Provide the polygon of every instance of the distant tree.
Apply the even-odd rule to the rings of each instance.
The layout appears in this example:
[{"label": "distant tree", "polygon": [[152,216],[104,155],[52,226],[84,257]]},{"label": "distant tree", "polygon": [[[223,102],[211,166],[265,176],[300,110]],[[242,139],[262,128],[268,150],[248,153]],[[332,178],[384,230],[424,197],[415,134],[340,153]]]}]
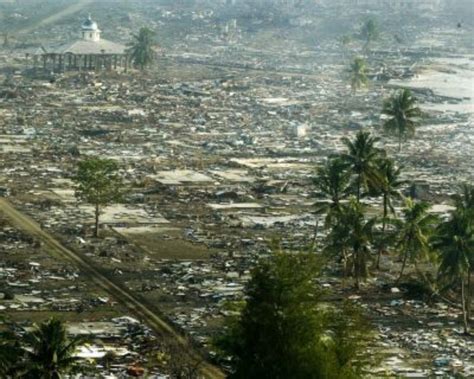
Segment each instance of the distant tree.
[{"label": "distant tree", "polygon": [[99,218],[102,208],[121,199],[122,183],[121,179],[118,175],[118,167],[116,162],[109,159],[91,158],[79,162],[77,172],[73,179],[77,183],[76,193],[76,197],[89,203],[95,207],[95,224],[94,234],[97,238],[99,234]]},{"label": "distant tree", "polygon": [[351,65],[351,87],[354,94],[358,90],[367,85],[368,81],[366,74],[366,62],[363,58],[357,57]]},{"label": "distant tree", "polygon": [[437,221],[437,217],[428,213],[430,206],[427,202],[415,202],[410,197],[405,200],[405,206],[403,210],[403,218],[398,222],[399,232],[397,245],[402,255],[402,265],[397,282],[401,281],[407,262],[410,261],[416,264],[419,259],[423,257],[427,258],[430,251],[430,246],[429,239],[430,239]]},{"label": "distant tree", "polygon": [[380,182],[380,175],[378,171],[377,162],[379,158],[383,155],[383,151],[376,147],[379,138],[371,136],[370,132],[359,131],[352,142],[349,138],[343,138],[343,142],[347,149],[347,152],[341,154],[341,158],[350,169],[352,174],[355,175],[355,183],[354,183],[357,201],[360,202],[362,194],[362,190],[368,190],[370,186],[377,186]]},{"label": "distant tree", "polygon": [[62,378],[62,374],[67,373],[75,365],[78,358],[73,356],[77,348],[86,341],[82,337],[68,338],[65,327],[60,320],[53,318],[45,322],[34,326],[33,330],[27,333],[24,338],[25,362],[25,374],[20,377],[28,379],[58,379]]},{"label": "distant tree", "polygon": [[155,58],[155,53],[153,49],[154,44],[155,32],[148,28],[142,27],[139,31],[139,33],[133,35],[133,41],[129,46],[128,53],[133,64],[143,70],[154,62]]},{"label": "distant tree", "polygon": [[358,378],[358,371],[353,362],[363,349],[359,342],[366,341],[369,334],[367,329],[362,330],[360,320],[344,310],[338,310],[342,318],[336,318],[331,311],[321,305],[321,290],[317,285],[315,279],[319,266],[313,254],[287,254],[277,253],[271,258],[260,262],[252,272],[252,276],[246,287],[246,302],[240,315],[231,322],[219,344],[226,354],[231,355],[232,372],[228,378],[259,378],[264,379],[311,378]]},{"label": "distant tree", "polygon": [[433,237],[433,246],[440,254],[439,278],[443,281],[447,281],[450,284],[460,284],[461,292],[461,301],[463,316],[464,332],[469,334],[469,327],[471,296],[471,277],[474,271],[474,186],[464,185],[462,194],[455,197],[456,205],[456,209],[451,215],[449,219],[439,224]]},{"label": "distant tree", "polygon": [[365,215],[364,208],[355,198],[352,198],[349,203],[342,206],[338,220],[334,225],[328,237],[330,242],[328,245],[329,251],[331,251],[331,246],[337,246],[343,244],[343,247],[350,250],[352,256],[350,260],[352,273],[355,279],[355,285],[356,289],[360,289],[360,281],[368,275],[367,263],[370,258],[370,251],[373,238],[373,231],[376,220],[375,218],[367,219]]},{"label": "distant tree", "polygon": [[329,203],[325,202],[325,204],[317,203],[317,213],[327,213],[326,226],[329,226],[339,212],[342,199],[346,198],[350,192],[350,174],[344,161],[343,162],[339,156],[333,156],[328,159],[323,166],[319,167],[313,181],[317,192],[317,196],[331,202]]},{"label": "distant tree", "polygon": [[385,250],[387,245],[386,241],[387,239],[386,232],[387,224],[389,220],[389,213],[395,216],[395,211],[392,200],[401,198],[400,188],[405,183],[400,178],[401,168],[396,166],[394,160],[387,158],[381,158],[378,164],[378,171],[380,176],[380,180],[378,189],[382,195],[383,213],[381,242],[379,246],[376,268],[380,268],[380,261],[381,253]]},{"label": "distant tree", "polygon": [[361,29],[361,35],[364,40],[365,40],[366,44],[365,43],[365,48],[368,48],[370,44],[378,38],[379,34],[379,30],[377,22],[373,19],[368,19],[363,25]]},{"label": "distant tree", "polygon": [[399,151],[401,151],[401,147],[402,141],[415,135],[415,129],[419,118],[422,114],[421,110],[416,105],[417,101],[409,89],[404,89],[399,92],[386,101],[384,103],[382,113],[389,117],[384,124],[385,131],[398,136],[399,147]]}]

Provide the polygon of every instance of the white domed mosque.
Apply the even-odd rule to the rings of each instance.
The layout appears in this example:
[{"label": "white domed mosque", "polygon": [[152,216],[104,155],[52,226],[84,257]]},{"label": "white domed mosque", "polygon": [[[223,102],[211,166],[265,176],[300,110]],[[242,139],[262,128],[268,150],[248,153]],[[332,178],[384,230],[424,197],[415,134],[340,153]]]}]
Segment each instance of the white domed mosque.
[{"label": "white domed mosque", "polygon": [[97,23],[90,16],[82,23],[80,31],[80,39],[51,49],[45,49],[41,54],[44,69],[52,69],[53,71],[76,70],[108,70],[122,68],[127,68],[128,60],[126,50],[126,46],[106,40],[101,38],[101,31]]}]

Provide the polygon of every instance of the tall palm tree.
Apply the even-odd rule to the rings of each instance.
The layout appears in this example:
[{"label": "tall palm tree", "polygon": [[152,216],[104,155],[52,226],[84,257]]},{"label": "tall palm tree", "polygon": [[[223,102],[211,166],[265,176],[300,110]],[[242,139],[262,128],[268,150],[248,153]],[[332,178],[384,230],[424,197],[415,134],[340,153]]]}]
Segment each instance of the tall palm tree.
[{"label": "tall palm tree", "polygon": [[[352,273],[355,279],[355,288],[359,289],[361,279],[366,277],[368,273],[367,266],[367,262],[370,256],[370,248],[373,238],[373,230],[376,220],[375,218],[367,220],[365,216],[363,206],[353,198],[348,202],[350,203],[341,206],[340,214],[328,237],[329,242],[327,251],[334,252],[335,248],[345,254],[347,250],[351,250],[351,258],[350,260]],[[344,266],[348,260],[347,257],[343,255]]]},{"label": "tall palm tree", "polygon": [[377,23],[374,19],[368,19],[363,25],[361,30],[361,34],[364,39],[365,39],[366,43],[364,49],[368,49],[371,42],[377,39],[379,35],[379,31]]},{"label": "tall palm tree", "polygon": [[463,194],[455,196],[456,208],[448,220],[439,225],[433,238],[433,246],[439,251],[441,258],[439,269],[439,275],[440,279],[453,283],[460,283],[461,289],[461,302],[463,313],[464,332],[468,334],[469,330],[470,311],[471,295],[470,291],[471,283],[471,276],[474,270],[474,186],[465,185],[463,188]]},{"label": "tall palm tree", "polygon": [[380,184],[380,175],[378,171],[377,162],[379,158],[384,153],[375,146],[380,139],[376,137],[372,137],[369,132],[359,131],[353,141],[347,138],[343,138],[343,142],[347,148],[347,152],[342,154],[341,158],[354,174],[355,176],[355,185],[357,202],[360,202],[363,189],[368,190],[370,185],[376,187]]},{"label": "tall palm tree", "polygon": [[344,161],[343,162],[339,156],[333,156],[328,159],[322,167],[318,168],[316,177],[313,180],[318,196],[330,201],[330,204],[317,204],[317,213],[327,213],[325,225],[327,228],[329,225],[339,212],[341,200],[347,197],[350,189],[350,174]]},{"label": "tall palm tree", "polygon": [[365,60],[363,58],[357,57],[351,65],[350,69],[351,75],[351,87],[354,94],[362,87],[367,85],[368,81],[366,74],[367,69]]},{"label": "tall palm tree", "polygon": [[382,158],[378,164],[378,169],[381,181],[380,182],[379,190],[382,196],[383,209],[382,230],[381,243],[378,250],[378,254],[376,266],[377,270],[380,266],[380,259],[382,251],[386,249],[386,230],[389,212],[394,216],[396,213],[393,204],[393,200],[401,197],[400,189],[404,182],[400,180],[401,168],[396,166],[394,160],[387,158]]},{"label": "tall palm tree", "polygon": [[385,121],[384,126],[385,130],[390,133],[398,136],[399,151],[401,151],[402,140],[404,140],[415,135],[415,131],[417,123],[422,114],[421,110],[416,105],[417,101],[409,89],[404,89],[384,102],[382,113],[389,117],[387,121]]},{"label": "tall palm tree", "polygon": [[142,70],[153,62],[155,58],[155,53],[153,47],[155,43],[154,38],[156,33],[149,28],[143,27],[139,31],[139,33],[133,35],[133,41],[129,46],[128,53],[133,64],[138,67]]},{"label": "tall palm tree", "polygon": [[405,206],[403,210],[403,219],[399,221],[398,247],[402,254],[402,267],[397,282],[401,281],[408,259],[416,264],[419,259],[428,256],[430,249],[430,245],[429,240],[432,234],[437,221],[437,217],[428,213],[430,206],[427,202],[415,202],[410,198],[405,199]]},{"label": "tall palm tree", "polygon": [[33,330],[25,335],[25,352],[26,356],[25,373],[25,378],[38,379],[60,379],[62,373],[69,371],[75,364],[77,360],[73,355],[79,345],[85,342],[83,337],[68,338],[66,330],[62,322],[57,319],[53,318],[45,322],[34,326]]}]

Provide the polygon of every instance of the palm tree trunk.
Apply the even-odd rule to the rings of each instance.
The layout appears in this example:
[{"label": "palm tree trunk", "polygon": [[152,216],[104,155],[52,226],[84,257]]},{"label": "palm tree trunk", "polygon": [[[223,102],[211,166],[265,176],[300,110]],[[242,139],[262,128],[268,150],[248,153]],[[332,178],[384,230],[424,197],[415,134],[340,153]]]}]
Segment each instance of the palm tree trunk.
[{"label": "palm tree trunk", "polygon": [[355,282],[355,286],[356,290],[359,290],[360,288],[360,280],[359,273],[360,275],[359,268],[360,263],[359,260],[359,253],[357,249],[354,249],[353,254],[354,270]]},{"label": "palm tree trunk", "polygon": [[357,188],[357,202],[360,203],[361,191],[361,175],[359,172],[357,179],[357,184],[356,182]]},{"label": "palm tree trunk", "polygon": [[400,281],[403,275],[407,260],[408,256],[408,251],[405,251],[404,256],[400,273],[398,278],[396,282],[398,284]]},{"label": "palm tree trunk", "polygon": [[388,212],[387,198],[387,194],[384,194],[383,201],[383,214],[382,235],[382,242],[379,248],[377,260],[376,265],[376,269],[380,269],[380,260],[382,252],[385,248],[385,235],[386,223],[386,219]]},{"label": "palm tree trunk", "polygon": [[471,300],[471,275],[472,273],[470,268],[469,267],[468,272],[467,288],[466,293],[466,305],[467,319],[468,323],[470,322],[470,318]]},{"label": "palm tree trunk", "polygon": [[96,239],[99,235],[99,221],[100,209],[99,204],[96,204],[95,209],[95,220],[94,237],[96,237]]},{"label": "palm tree trunk", "polygon": [[464,329],[464,333],[467,334],[469,333],[469,329],[467,313],[465,286],[464,278],[462,276],[461,279],[461,291],[462,303],[463,321]]},{"label": "palm tree trunk", "polygon": [[317,220],[316,223],[313,237],[311,245],[311,252],[314,252],[315,244],[316,246],[316,241],[318,233],[319,227],[319,220]]}]

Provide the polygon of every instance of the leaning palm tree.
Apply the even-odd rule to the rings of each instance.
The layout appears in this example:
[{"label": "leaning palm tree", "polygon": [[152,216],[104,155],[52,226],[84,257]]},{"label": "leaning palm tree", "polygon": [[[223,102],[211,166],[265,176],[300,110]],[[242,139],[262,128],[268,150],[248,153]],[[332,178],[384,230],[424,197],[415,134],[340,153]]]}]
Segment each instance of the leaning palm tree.
[{"label": "leaning palm tree", "polygon": [[32,331],[26,334],[24,338],[26,359],[24,378],[47,379],[60,379],[62,373],[67,372],[74,366],[77,360],[74,353],[79,345],[85,342],[83,337],[68,338],[66,330],[63,324],[60,320],[53,318],[39,325],[35,325]]},{"label": "leaning palm tree", "polygon": [[326,200],[329,200],[329,203],[317,203],[317,208],[316,213],[326,213],[325,227],[328,227],[338,214],[340,210],[341,201],[348,196],[350,187],[350,174],[344,161],[343,162],[339,156],[333,156],[328,159],[322,167],[318,168],[316,177],[312,179],[317,191],[317,196]]},{"label": "leaning palm tree", "polygon": [[415,135],[415,131],[418,120],[422,114],[421,110],[416,105],[417,101],[409,89],[404,89],[384,102],[382,113],[389,117],[384,123],[384,127],[387,132],[398,137],[399,151],[401,151],[401,147],[402,141]]},{"label": "leaning palm tree", "polygon": [[393,204],[393,200],[401,198],[400,188],[405,183],[400,180],[401,168],[396,166],[394,161],[392,159],[384,158],[379,161],[378,173],[379,172],[381,181],[380,182],[379,190],[382,196],[383,209],[382,230],[381,243],[379,246],[376,266],[377,270],[380,266],[380,260],[381,254],[386,248],[386,231],[389,213],[389,211],[392,215],[396,214]]},{"label": "leaning palm tree", "polygon": [[399,227],[398,241],[397,245],[402,255],[402,267],[398,278],[397,283],[401,280],[408,260],[416,264],[419,259],[428,257],[430,246],[429,240],[432,234],[437,221],[437,217],[428,213],[430,206],[427,202],[415,202],[410,197],[405,200],[405,206],[403,210],[403,219],[398,223]]},{"label": "leaning palm tree", "polygon": [[351,75],[351,87],[354,94],[363,87],[367,86],[368,81],[366,73],[367,69],[365,60],[363,58],[357,57],[351,65],[350,69]]},{"label": "leaning palm tree", "polygon": [[381,181],[379,171],[378,173],[377,160],[383,155],[383,151],[377,148],[376,145],[379,140],[377,137],[372,137],[369,132],[359,131],[353,141],[347,138],[343,138],[343,142],[347,148],[347,152],[342,154],[341,158],[350,169],[355,176],[355,187],[357,200],[359,203],[362,195],[362,190],[368,190],[370,185],[371,186],[377,187]]},{"label": "leaning palm tree", "polygon": [[129,45],[128,54],[130,58],[134,65],[138,67],[142,70],[153,62],[155,58],[155,53],[153,49],[155,42],[154,40],[155,34],[151,29],[144,27],[139,30],[138,36],[137,34],[133,34],[133,42]]}]

